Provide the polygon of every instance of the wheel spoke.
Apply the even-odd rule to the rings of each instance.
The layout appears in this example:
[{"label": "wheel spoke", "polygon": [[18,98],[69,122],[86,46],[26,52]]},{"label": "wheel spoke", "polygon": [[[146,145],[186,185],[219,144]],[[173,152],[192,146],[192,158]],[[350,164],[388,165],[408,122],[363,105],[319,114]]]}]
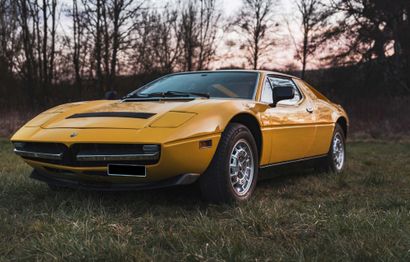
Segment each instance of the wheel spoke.
[{"label": "wheel spoke", "polygon": [[231,152],[229,169],[231,179],[231,183],[233,188],[238,195],[245,195],[249,191],[252,184],[254,172],[254,164],[253,153],[248,143],[245,139],[241,139],[237,141]]},{"label": "wheel spoke", "polygon": [[332,144],[332,149],[333,159],[335,166],[338,170],[341,170],[344,164],[344,156],[345,158],[344,151],[344,143],[340,133],[336,133],[333,139]]}]

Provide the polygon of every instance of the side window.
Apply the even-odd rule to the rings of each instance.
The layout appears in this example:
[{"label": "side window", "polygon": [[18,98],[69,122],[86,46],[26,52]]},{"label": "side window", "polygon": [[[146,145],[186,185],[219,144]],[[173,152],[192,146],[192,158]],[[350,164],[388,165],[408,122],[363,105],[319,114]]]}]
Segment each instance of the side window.
[{"label": "side window", "polygon": [[270,82],[271,81],[273,89],[274,88],[277,86],[281,86],[285,85],[289,86],[289,85],[293,87],[294,89],[294,93],[295,95],[293,99],[283,100],[279,102],[278,103],[278,104],[289,105],[294,105],[298,103],[301,99],[302,98],[301,94],[299,90],[293,81],[289,79],[274,77],[269,77]]},{"label": "side window", "polygon": [[268,103],[270,104],[273,103],[272,90],[272,88],[270,83],[267,78],[264,85],[264,86],[262,90],[261,98],[261,102]]}]

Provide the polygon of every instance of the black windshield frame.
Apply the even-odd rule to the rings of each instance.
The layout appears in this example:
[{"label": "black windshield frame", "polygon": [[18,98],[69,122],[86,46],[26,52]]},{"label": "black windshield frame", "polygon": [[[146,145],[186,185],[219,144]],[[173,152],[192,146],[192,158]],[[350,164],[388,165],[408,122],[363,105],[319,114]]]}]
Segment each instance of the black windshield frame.
[{"label": "black windshield frame", "polygon": [[154,84],[158,82],[163,80],[164,78],[168,78],[173,76],[188,75],[196,74],[200,75],[205,74],[227,74],[232,73],[241,74],[239,73],[248,74],[255,74],[255,84],[253,87],[253,92],[251,97],[249,98],[237,97],[220,97],[212,96],[209,98],[216,99],[238,99],[251,100],[255,100],[258,89],[261,73],[257,71],[225,71],[222,70],[218,71],[200,71],[186,72],[176,73],[165,75],[150,82],[144,85],[125,96],[124,99],[130,98],[134,98],[136,99],[145,97],[145,94],[141,94],[143,91],[149,88]]}]

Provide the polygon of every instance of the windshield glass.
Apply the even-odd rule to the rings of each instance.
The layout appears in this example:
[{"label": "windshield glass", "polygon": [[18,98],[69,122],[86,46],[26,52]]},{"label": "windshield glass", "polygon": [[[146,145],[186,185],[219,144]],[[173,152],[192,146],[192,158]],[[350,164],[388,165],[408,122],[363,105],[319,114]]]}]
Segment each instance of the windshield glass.
[{"label": "windshield glass", "polygon": [[175,96],[176,95],[185,93],[192,96],[204,94],[210,97],[227,98],[233,98],[252,99],[253,97],[257,82],[258,77],[258,73],[254,72],[203,72],[201,73],[192,73],[169,75],[150,83],[131,95],[146,96],[170,92]]}]

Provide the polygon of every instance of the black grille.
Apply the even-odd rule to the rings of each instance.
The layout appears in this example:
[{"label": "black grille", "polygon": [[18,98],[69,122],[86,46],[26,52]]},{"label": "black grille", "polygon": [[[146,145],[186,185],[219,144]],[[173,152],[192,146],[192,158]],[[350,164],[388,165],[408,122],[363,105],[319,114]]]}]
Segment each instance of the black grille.
[{"label": "black grille", "polygon": [[94,153],[103,154],[119,154],[117,153],[125,154],[140,153],[144,153],[143,148],[143,144],[74,144],[71,148],[75,153],[88,154],[96,154]]},{"label": "black grille", "polygon": [[58,154],[63,152],[68,149],[67,148],[64,144],[56,143],[37,143],[31,142],[18,142],[14,143],[16,149],[31,152],[45,153]]},{"label": "black grille", "polygon": [[89,155],[97,154],[98,155],[110,155],[133,154],[143,154],[144,152],[143,148],[144,144],[93,144],[89,143],[79,144],[74,144],[70,147],[59,143],[34,143],[16,142],[14,144],[16,149],[32,152],[57,154],[62,153],[62,160],[46,159],[23,156],[23,158],[41,162],[76,167],[101,167],[106,166],[111,163],[131,164],[138,165],[148,165],[157,163],[159,160],[159,154],[157,159],[153,160],[142,160],[126,161],[122,160],[114,161],[113,160],[107,161],[79,161],[75,158],[78,154]]}]

